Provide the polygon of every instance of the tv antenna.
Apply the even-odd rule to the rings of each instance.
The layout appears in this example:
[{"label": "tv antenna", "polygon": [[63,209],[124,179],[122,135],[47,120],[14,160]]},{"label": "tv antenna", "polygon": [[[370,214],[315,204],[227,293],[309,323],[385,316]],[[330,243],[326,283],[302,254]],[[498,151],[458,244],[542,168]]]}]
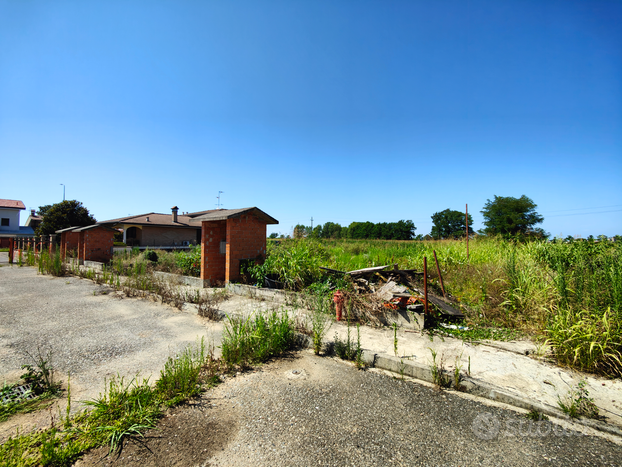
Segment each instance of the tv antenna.
[{"label": "tv antenna", "polygon": [[217,198],[218,200],[217,206],[219,210],[222,205],[223,205],[220,200],[221,200],[221,194],[225,192],[221,191],[220,191],[219,190]]}]

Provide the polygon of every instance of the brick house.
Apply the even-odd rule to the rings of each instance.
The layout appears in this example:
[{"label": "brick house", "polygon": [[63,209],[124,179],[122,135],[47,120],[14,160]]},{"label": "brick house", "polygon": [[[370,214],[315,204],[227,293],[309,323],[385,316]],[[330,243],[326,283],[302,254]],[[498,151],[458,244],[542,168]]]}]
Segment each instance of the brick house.
[{"label": "brick house", "polygon": [[240,276],[241,265],[245,262],[252,261],[264,261],[266,253],[266,236],[268,224],[278,224],[278,221],[256,207],[238,209],[218,210],[203,214],[194,218],[197,221],[201,222],[201,245],[202,249],[201,278],[207,285],[238,280]]},{"label": "brick house", "polygon": [[56,231],[57,236],[60,234],[61,254],[64,260],[68,251],[76,250],[78,262],[82,265],[84,261],[90,261],[107,262],[111,260],[113,256],[113,249],[114,235],[117,231],[109,227],[96,224],[83,227],[72,227]]},{"label": "brick house", "polygon": [[191,213],[178,214],[178,206],[173,206],[171,214],[149,213],[98,222],[97,225],[101,225],[116,229],[123,229],[123,241],[129,246],[150,247],[154,248],[180,246],[201,243],[201,222],[195,219],[199,216],[223,210],[210,210]]},{"label": "brick house", "polygon": [[59,239],[61,256],[64,260],[66,257],[68,252],[75,252],[75,256],[77,257],[80,236],[79,232],[73,231],[81,227],[70,227],[65,229],[57,230],[55,233]]}]

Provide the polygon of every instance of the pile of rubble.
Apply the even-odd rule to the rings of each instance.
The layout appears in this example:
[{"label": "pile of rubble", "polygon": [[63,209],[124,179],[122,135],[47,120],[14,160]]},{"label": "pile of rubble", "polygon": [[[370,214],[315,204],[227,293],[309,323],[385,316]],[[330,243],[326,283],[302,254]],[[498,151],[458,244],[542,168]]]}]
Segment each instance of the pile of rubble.
[{"label": "pile of rubble", "polygon": [[421,322],[426,311],[426,300],[428,305],[435,305],[429,307],[429,311],[457,318],[464,318],[463,314],[444,300],[431,294],[421,290],[421,283],[425,283],[426,279],[424,272],[409,269],[400,271],[395,264],[391,270],[388,265],[349,271],[340,271],[328,268],[320,268],[330,274],[351,278],[354,291],[346,294],[349,305],[348,311],[352,318],[378,325],[386,325],[396,321],[396,315],[400,314],[410,322],[409,315],[421,315]]}]

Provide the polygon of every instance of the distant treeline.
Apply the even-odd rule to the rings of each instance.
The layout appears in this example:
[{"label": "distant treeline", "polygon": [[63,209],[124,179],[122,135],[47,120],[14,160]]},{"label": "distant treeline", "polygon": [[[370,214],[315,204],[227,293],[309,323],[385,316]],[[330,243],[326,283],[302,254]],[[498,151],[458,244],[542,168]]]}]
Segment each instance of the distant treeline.
[{"label": "distant treeline", "polygon": [[415,234],[416,228],[412,220],[401,220],[397,222],[385,222],[381,223],[365,222],[352,222],[348,227],[342,227],[339,223],[328,222],[322,225],[318,225],[313,228],[299,224],[294,229],[294,238],[312,238],[335,239],[343,238],[354,239],[374,239],[397,240],[411,240],[415,238]]}]

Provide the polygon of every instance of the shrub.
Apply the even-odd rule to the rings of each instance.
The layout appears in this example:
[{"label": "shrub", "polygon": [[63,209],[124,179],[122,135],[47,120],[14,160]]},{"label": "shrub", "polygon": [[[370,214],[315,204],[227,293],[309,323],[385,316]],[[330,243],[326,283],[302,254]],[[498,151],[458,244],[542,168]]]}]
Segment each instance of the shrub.
[{"label": "shrub", "polygon": [[222,342],[222,358],[228,365],[238,365],[245,367],[252,363],[266,361],[272,357],[279,355],[293,348],[295,344],[295,333],[293,320],[289,316],[287,311],[279,312],[275,310],[267,314],[257,312],[245,319],[228,317],[224,327]]},{"label": "shrub", "polygon": [[188,252],[178,252],[176,258],[176,264],[183,275],[195,277],[200,277],[201,265],[201,249],[200,245],[192,247]]},{"label": "shrub", "polygon": [[152,250],[145,250],[144,255],[144,259],[153,263],[157,263],[158,261],[158,256],[156,252]]}]

